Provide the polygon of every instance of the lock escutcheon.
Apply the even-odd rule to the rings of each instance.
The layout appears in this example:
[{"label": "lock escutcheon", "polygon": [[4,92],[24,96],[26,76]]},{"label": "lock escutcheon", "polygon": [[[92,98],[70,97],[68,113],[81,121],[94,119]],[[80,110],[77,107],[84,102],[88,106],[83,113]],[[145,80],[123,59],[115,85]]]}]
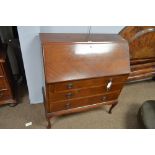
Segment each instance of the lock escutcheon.
[{"label": "lock escutcheon", "polygon": [[112,87],[112,78],[107,82],[106,89],[108,92]]}]

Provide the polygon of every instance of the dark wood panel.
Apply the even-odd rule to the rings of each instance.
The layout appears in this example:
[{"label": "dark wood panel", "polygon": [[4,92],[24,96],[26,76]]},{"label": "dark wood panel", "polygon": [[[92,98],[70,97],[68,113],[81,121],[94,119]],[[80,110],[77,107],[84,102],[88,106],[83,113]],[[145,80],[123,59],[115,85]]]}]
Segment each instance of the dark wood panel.
[{"label": "dark wood panel", "polygon": [[[131,81],[131,80],[135,81],[138,79],[139,81],[141,76],[141,79],[148,79],[151,75],[154,76],[153,72],[155,72],[155,66],[154,68],[155,58],[155,26],[126,26],[120,33],[120,35],[125,38],[128,42],[129,43],[130,59],[131,69],[132,73],[130,75],[128,80]],[[139,65],[140,66],[135,66],[135,65]]]},{"label": "dark wood panel", "polygon": [[111,93],[104,95],[106,94],[101,94],[96,96],[92,96],[87,98],[76,99],[67,101],[59,102],[49,102],[50,106],[50,111],[53,112],[63,110],[70,109],[78,107],[80,107],[88,105],[95,104],[103,102],[105,102],[106,105],[106,102],[112,100],[117,99],[120,92],[120,91],[112,93]]},{"label": "dark wood panel", "polygon": [[0,105],[5,104],[7,104],[14,103],[12,104],[16,105],[16,102],[14,94],[15,90],[16,90],[14,86],[13,88],[13,84],[14,80],[12,74],[11,68],[7,55],[7,45],[3,45],[0,49]]},{"label": "dark wood panel", "polygon": [[127,41],[128,39],[130,51],[130,58],[140,58],[138,59],[146,58],[150,58],[155,57],[155,26],[128,26],[120,32],[121,36],[123,36]]},{"label": "dark wood panel", "polygon": [[0,77],[0,90],[3,89],[7,89],[7,83],[4,77]]},{"label": "dark wood panel", "polygon": [[151,32],[155,32],[154,31],[155,26],[126,26],[125,28],[121,30],[119,34],[124,38],[130,42],[131,42],[136,39],[143,35],[144,34]]},{"label": "dark wood panel", "polygon": [[146,58],[142,59],[130,59],[130,62],[131,66],[134,65],[139,64],[143,64],[148,63],[155,62],[155,58]]},{"label": "dark wood panel", "polygon": [[142,64],[134,65],[131,66],[131,71],[143,69],[148,68],[153,68],[154,67],[155,69],[155,62],[149,62],[151,63],[146,63]]},{"label": "dark wood panel", "polygon": [[6,102],[3,100],[7,100],[11,98],[11,94],[9,90],[0,90],[0,103],[2,101]]},{"label": "dark wood panel", "polygon": [[4,76],[4,75],[1,63],[0,64],[0,76]]}]

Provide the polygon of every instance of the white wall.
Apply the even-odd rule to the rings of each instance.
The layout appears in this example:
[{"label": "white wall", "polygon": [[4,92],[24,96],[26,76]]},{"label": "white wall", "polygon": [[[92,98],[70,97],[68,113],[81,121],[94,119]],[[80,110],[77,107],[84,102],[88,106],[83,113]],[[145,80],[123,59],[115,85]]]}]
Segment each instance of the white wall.
[{"label": "white wall", "polygon": [[92,26],[91,29],[91,33],[107,33],[108,34],[109,33],[116,34],[120,32],[124,27],[125,26]]},{"label": "white wall", "polygon": [[88,26],[41,26],[40,28],[40,32],[45,33],[88,33]]},{"label": "white wall", "polygon": [[[40,28],[40,32],[45,33],[88,33],[89,31],[90,26],[43,26],[41,27]],[[111,33],[115,34],[119,32],[120,32],[120,30],[125,26],[91,26],[91,33]]]},{"label": "white wall", "polygon": [[[89,31],[89,26],[48,26],[42,27],[36,26],[32,27],[22,26],[18,26],[18,31],[20,42],[22,54],[25,70],[27,81],[28,88],[29,92],[30,103],[41,103],[43,100],[42,91],[42,87],[44,84],[43,68],[42,61],[41,47],[39,38],[39,34],[40,32],[49,33],[88,33]],[[91,28],[91,32],[94,33],[117,33],[124,27],[122,26],[92,26]]]},{"label": "white wall", "polygon": [[42,59],[41,52],[41,47],[39,38],[40,28],[39,26],[31,27],[23,26],[19,26],[18,29],[18,31],[20,43],[22,54],[23,60],[26,76],[29,93],[30,104],[31,103],[39,103],[43,101],[42,93],[43,77]]}]

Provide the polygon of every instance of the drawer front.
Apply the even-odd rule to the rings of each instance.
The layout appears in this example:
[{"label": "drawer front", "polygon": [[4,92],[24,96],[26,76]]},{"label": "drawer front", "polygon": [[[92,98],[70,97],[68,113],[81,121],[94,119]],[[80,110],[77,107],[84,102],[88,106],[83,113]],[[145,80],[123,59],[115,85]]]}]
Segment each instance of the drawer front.
[{"label": "drawer front", "polygon": [[3,89],[7,89],[7,85],[4,77],[0,77],[0,90]]},{"label": "drawer front", "polygon": [[95,86],[99,86],[104,85],[110,81],[112,81],[114,83],[121,83],[125,82],[128,76],[129,75],[118,75],[120,76],[116,76],[106,77],[93,79],[83,80],[73,81],[67,82],[57,83],[49,85],[50,89],[50,91],[54,92],[58,92],[62,91],[71,90],[75,89],[84,88]]},{"label": "drawer front", "polygon": [[85,98],[77,99],[70,100],[61,102],[50,102],[49,100],[50,108],[50,112],[54,112],[64,110],[80,107],[94,104],[105,102],[105,105],[107,101],[116,100],[118,97],[120,93],[120,91],[115,91],[117,92],[106,94],[107,95],[102,94],[95,96]]},{"label": "drawer front", "polygon": [[93,87],[81,89],[74,90],[66,92],[62,92],[56,93],[49,92],[49,101],[54,102],[64,100],[73,99],[83,97],[93,96],[99,94],[107,93],[112,92],[118,90],[120,91],[122,89],[123,85],[123,83],[115,83],[117,84],[113,84],[109,87],[106,86],[108,85],[97,87]]},{"label": "drawer front", "polygon": [[5,99],[10,99],[11,98],[11,94],[10,94],[9,90],[2,90],[4,91],[0,90],[0,101],[7,100]]}]

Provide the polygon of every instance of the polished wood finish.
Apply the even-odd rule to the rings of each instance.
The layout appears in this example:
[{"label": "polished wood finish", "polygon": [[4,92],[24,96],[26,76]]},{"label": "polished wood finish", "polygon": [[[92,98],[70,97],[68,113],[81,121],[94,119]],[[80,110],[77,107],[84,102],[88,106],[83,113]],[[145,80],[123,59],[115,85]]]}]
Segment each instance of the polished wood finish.
[{"label": "polished wood finish", "polygon": [[128,76],[129,75],[120,75],[116,76],[110,76],[98,78],[94,78],[81,80],[71,81],[56,83],[49,86],[50,91],[55,92],[55,93],[58,92],[71,90],[76,89],[91,87],[96,86],[101,86],[105,84],[108,84],[109,81],[112,81],[114,83],[118,82],[120,83],[124,83],[126,80]]},{"label": "polished wood finish", "polygon": [[129,59],[128,46],[127,42],[118,35],[90,34],[92,35],[84,34],[40,34],[43,51],[44,65],[45,75],[46,89],[42,92],[44,93],[45,107],[46,115],[48,123],[48,128],[51,127],[49,118],[69,113],[83,111],[83,109],[88,109],[98,107],[98,106],[110,104],[111,106],[109,113],[110,113],[112,109],[117,103],[118,97],[128,77],[130,70],[130,64]]},{"label": "polished wood finish", "polygon": [[[45,69],[46,81],[49,83],[61,82],[66,81],[81,79],[92,78],[106,76],[110,76],[118,74],[126,74],[128,73],[130,69],[128,66],[128,53],[124,52],[125,49],[125,52],[128,48],[127,44],[123,44],[122,46],[118,46],[117,44],[93,44],[95,43],[87,44],[83,43],[67,44],[63,44],[53,43],[45,46],[44,47],[44,57],[46,65],[45,64]],[[95,54],[96,50],[100,52],[96,54]],[[92,53],[93,54],[86,53],[87,51]],[[113,60],[113,63],[111,63],[111,60]],[[105,70],[102,73],[101,70]],[[100,62],[104,62],[104,64],[102,63]],[[113,59],[116,58],[117,56],[117,59]],[[88,69],[91,68],[91,70]],[[94,58],[95,55],[95,59]]]},{"label": "polished wood finish", "polygon": [[16,105],[15,94],[13,90],[13,80],[12,76],[11,71],[8,60],[6,53],[7,47],[8,46],[4,45],[0,48],[0,105],[9,104],[11,104]]},{"label": "polished wood finish", "polygon": [[92,95],[88,97],[83,97],[76,99],[72,99],[59,102],[51,103],[50,106],[50,111],[54,112],[64,110],[71,109],[73,108],[85,106],[95,104],[102,102],[106,104],[107,101],[116,100],[117,100],[118,96],[120,92],[120,90],[115,92],[111,93],[104,94],[106,93],[104,93],[96,95],[94,93],[94,96]]},{"label": "polished wood finish", "polygon": [[2,75],[0,78],[0,90],[4,90],[7,89],[7,84],[5,79]]},{"label": "polished wood finish", "polygon": [[143,59],[130,59],[130,62],[131,66],[134,65],[139,64],[143,64],[153,62],[155,62],[155,58],[147,58]]},{"label": "polished wood finish", "polygon": [[[125,38],[128,41],[129,45],[130,53],[131,71],[134,72],[130,74],[128,81],[130,82],[147,79],[151,77],[154,77],[155,67],[155,26],[126,26],[120,33],[120,35]],[[141,67],[137,67],[137,65],[141,65]],[[136,71],[136,75],[135,73]]]},{"label": "polished wood finish", "polygon": [[53,93],[49,91],[49,101],[53,102],[61,100],[65,100],[77,98],[89,96],[92,96],[93,95],[105,93],[117,90],[121,90],[123,86],[123,84],[121,83],[115,83],[117,84],[113,84],[110,89],[107,89],[107,85],[102,86],[98,87],[94,86],[95,87],[90,87],[83,89],[77,89],[70,91],[58,93]]}]

